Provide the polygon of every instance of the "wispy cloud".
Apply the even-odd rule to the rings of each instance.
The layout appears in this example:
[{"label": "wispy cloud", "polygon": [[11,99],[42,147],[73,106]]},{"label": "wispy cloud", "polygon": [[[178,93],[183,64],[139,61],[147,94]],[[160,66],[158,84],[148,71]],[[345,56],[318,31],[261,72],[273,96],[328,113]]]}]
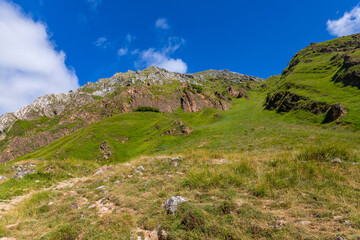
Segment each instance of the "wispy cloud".
[{"label": "wispy cloud", "polygon": [[118,51],[118,55],[120,56],[124,56],[127,55],[128,51],[128,48],[120,48]]},{"label": "wispy cloud", "polygon": [[94,45],[101,48],[105,49],[109,47],[111,45],[107,38],[105,37],[100,37],[94,42],[93,43]]},{"label": "wispy cloud", "polygon": [[155,48],[150,48],[146,50],[139,52],[139,60],[134,64],[138,67],[145,65],[146,67],[154,65],[165,69],[169,71],[175,72],[186,73],[188,68],[186,63],[182,59],[178,58],[173,58],[172,56],[175,52],[177,50],[186,42],[182,39],[174,38],[168,38],[168,45],[157,51]]},{"label": "wispy cloud", "polygon": [[340,18],[336,20],[328,20],[327,23],[327,29],[331,35],[338,36],[344,36],[360,32],[360,5],[356,5],[350,12],[345,12],[343,16]]},{"label": "wispy cloud", "polygon": [[166,18],[160,18],[156,20],[155,25],[156,28],[165,29],[165,30],[170,28]]},{"label": "wispy cloud", "polygon": [[1,91],[0,98],[0,114],[9,111],[14,111],[23,106],[28,104],[39,96],[49,93],[67,92],[78,87],[78,80],[74,70],[67,67],[65,63],[66,54],[62,51],[56,51],[53,43],[50,39],[45,25],[40,22],[36,22],[31,18],[23,13],[19,6],[15,5],[4,0],[0,0],[0,87]]},{"label": "wispy cloud", "polygon": [[135,39],[137,38],[133,35],[132,34],[128,33],[125,38],[124,42],[123,47],[120,48],[117,53],[119,57],[120,56],[124,56],[128,54],[130,45],[134,39]]},{"label": "wispy cloud", "polygon": [[101,4],[102,2],[102,0],[86,0],[89,4],[91,8],[91,9],[96,11]]},{"label": "wispy cloud", "polygon": [[127,34],[126,38],[126,42],[129,43],[131,43],[136,37],[133,35],[129,33],[130,34]]}]

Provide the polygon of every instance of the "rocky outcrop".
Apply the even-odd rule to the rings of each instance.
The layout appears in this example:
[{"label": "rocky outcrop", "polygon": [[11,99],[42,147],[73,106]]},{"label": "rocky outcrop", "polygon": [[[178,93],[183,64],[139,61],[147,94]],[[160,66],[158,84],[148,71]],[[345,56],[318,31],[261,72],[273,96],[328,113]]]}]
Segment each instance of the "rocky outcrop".
[{"label": "rocky outcrop", "polygon": [[111,155],[112,151],[111,153],[110,147],[109,147],[107,142],[105,141],[103,142],[102,142],[99,148],[99,149],[105,160],[108,160]]},{"label": "rocky outcrop", "polygon": [[85,105],[93,101],[91,94],[83,93],[63,93],[59,94],[51,94],[40,97],[30,104],[18,110],[14,113],[6,113],[0,117],[0,133],[4,133],[6,129],[11,127],[17,120],[26,120],[28,121],[36,119],[40,117],[48,117],[52,118],[58,115],[63,114],[65,110],[69,110],[77,108]]},{"label": "rocky outcrop", "polygon": [[325,113],[329,108],[331,106],[326,103],[314,101],[306,97],[293,93],[289,91],[285,91],[281,92],[278,92],[272,95],[269,93],[266,99],[265,108],[269,110],[277,110],[277,112],[288,112],[292,110],[297,110],[301,109],[317,114]]},{"label": "rocky outcrop", "polygon": [[341,83],[345,86],[351,86],[355,87],[360,88],[360,60],[358,59],[353,58],[349,55],[344,55],[333,59],[335,60],[332,61],[337,61],[342,58],[343,59],[343,63],[341,69],[334,75],[333,80],[333,81],[337,83]]},{"label": "rocky outcrop", "polygon": [[325,120],[324,118],[323,123],[329,123],[337,120],[341,117],[347,113],[346,109],[339,103],[331,105],[327,104],[328,103],[314,101],[306,97],[298,95],[294,93],[287,91],[279,92],[272,95],[269,94],[266,99],[265,109],[272,110],[277,110],[277,112],[288,112],[292,110],[304,110],[316,114],[321,114],[326,113]]},{"label": "rocky outcrop", "polygon": [[341,117],[345,115],[347,112],[347,110],[339,103],[338,103],[331,105],[331,106],[327,112],[324,120],[323,123],[329,123],[337,120]]}]

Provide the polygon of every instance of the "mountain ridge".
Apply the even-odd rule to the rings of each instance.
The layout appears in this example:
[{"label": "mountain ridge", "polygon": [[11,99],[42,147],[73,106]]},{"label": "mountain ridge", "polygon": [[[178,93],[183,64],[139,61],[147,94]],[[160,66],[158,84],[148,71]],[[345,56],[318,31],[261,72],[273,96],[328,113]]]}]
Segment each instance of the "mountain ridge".
[{"label": "mountain ridge", "polygon": [[[9,140],[7,146],[0,155],[0,161],[12,159],[50,143],[53,138],[57,139],[104,117],[108,117],[118,113],[133,111],[140,107],[149,107],[158,109],[162,112],[171,112],[181,107],[186,112],[196,112],[208,107],[212,107],[222,110],[228,110],[231,105],[230,100],[219,91],[208,88],[203,92],[203,87],[210,82],[217,88],[224,88],[224,86],[237,85],[238,90],[241,84],[252,82],[263,82],[263,79],[224,70],[209,70],[192,74],[186,74],[170,72],[154,66],[152,66],[142,71],[129,71],[125,73],[116,73],[113,77],[101,79],[94,83],[88,83],[81,87],[68,93],[51,94],[40,97],[30,104],[12,113],[6,113],[0,117],[0,142],[5,141],[14,124],[18,121],[33,121],[40,118],[51,123],[52,119],[58,119],[58,122],[53,124],[66,125],[76,124],[75,126],[60,128],[58,132],[48,133],[42,131],[36,132],[28,137],[19,136]],[[236,97],[240,96],[240,91],[232,89],[231,94]],[[28,150],[18,149],[21,144],[29,146]],[[246,95],[244,89],[241,94]],[[84,108],[90,106],[88,110]]]}]

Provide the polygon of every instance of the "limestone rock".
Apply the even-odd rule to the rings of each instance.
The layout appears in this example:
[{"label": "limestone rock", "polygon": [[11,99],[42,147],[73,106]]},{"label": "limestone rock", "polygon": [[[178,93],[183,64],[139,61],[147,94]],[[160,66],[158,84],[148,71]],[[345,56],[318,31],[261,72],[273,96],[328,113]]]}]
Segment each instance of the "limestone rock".
[{"label": "limestone rock", "polygon": [[178,206],[182,203],[188,201],[186,198],[179,196],[174,196],[170,198],[165,202],[165,208],[168,214],[172,214],[174,215],[177,210]]},{"label": "limestone rock", "polygon": [[12,178],[15,179],[22,178],[27,175],[31,174],[36,173],[36,170],[32,169],[22,169],[18,170]]}]

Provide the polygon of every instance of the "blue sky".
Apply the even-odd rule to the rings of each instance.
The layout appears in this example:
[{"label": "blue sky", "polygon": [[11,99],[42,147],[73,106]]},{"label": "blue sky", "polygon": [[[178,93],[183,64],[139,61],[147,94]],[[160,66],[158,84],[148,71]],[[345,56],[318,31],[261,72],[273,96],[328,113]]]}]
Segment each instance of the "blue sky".
[{"label": "blue sky", "polygon": [[[63,92],[100,78],[112,76],[114,73],[145,68],[154,64],[168,69],[183,72],[195,72],[211,69],[224,69],[264,78],[281,73],[296,52],[312,43],[332,39],[337,36],[360,32],[360,11],[358,7],[359,1],[319,0],[286,1],[246,0],[184,0],[180,1],[170,0],[134,0],[130,1],[112,0],[0,0],[0,50],[14,49],[17,55],[9,51],[9,56],[0,61],[0,88],[13,88],[7,96],[0,97],[0,114],[6,111],[11,111],[32,101],[39,95],[52,92]],[[7,62],[9,58],[14,60],[13,66]],[[24,98],[10,99],[17,94]],[[53,71],[41,70],[41,65]],[[16,61],[22,59],[24,67]],[[14,24],[14,34],[9,26]],[[25,85],[20,92],[15,89]],[[37,70],[31,70],[35,62]],[[2,41],[1,36],[6,36],[10,36]],[[2,30],[1,22],[7,30]]]}]

